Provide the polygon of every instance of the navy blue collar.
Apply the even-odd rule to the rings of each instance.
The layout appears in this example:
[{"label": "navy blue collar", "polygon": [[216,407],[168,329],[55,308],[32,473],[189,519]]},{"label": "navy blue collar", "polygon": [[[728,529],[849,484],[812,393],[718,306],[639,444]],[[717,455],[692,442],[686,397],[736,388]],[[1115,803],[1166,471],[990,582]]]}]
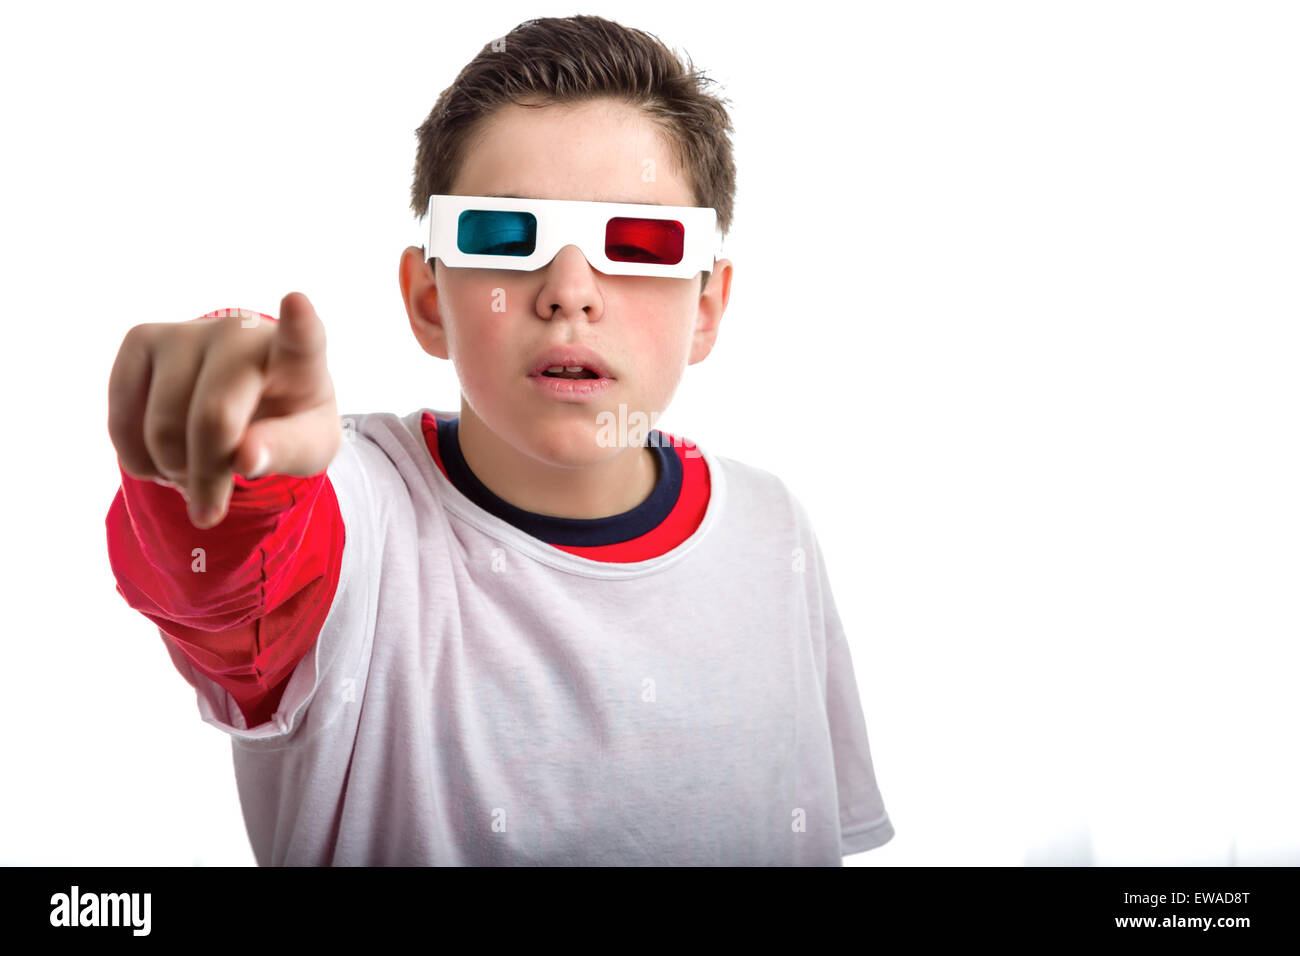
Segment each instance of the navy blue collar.
[{"label": "navy blue collar", "polygon": [[657,430],[651,430],[647,443],[657,460],[657,477],[653,490],[647,499],[633,509],[617,515],[591,519],[581,519],[542,515],[519,508],[503,500],[486,487],[470,470],[461,452],[458,435],[459,418],[437,420],[437,437],[440,457],[449,479],[455,487],[478,506],[525,532],[547,543],[566,546],[599,546],[621,543],[650,532],[662,523],[677,503],[682,487],[682,465],[667,436]]}]

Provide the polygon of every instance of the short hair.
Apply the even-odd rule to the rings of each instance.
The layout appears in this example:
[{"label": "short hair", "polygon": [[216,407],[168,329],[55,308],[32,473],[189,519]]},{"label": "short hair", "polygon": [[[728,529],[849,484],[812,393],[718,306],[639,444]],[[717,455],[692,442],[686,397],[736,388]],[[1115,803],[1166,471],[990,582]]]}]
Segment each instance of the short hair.
[{"label": "short hair", "polygon": [[[508,103],[536,108],[610,98],[639,108],[664,131],[672,156],[686,176],[698,206],[713,207],[723,236],[731,229],[736,173],[729,133],[734,131],[725,103],[730,102],[707,91],[714,81],[697,71],[688,54],[685,64],[654,35],[591,14],[529,20],[482,48],[438,98],[427,118],[416,130],[418,141],[410,204],[417,217],[425,216],[430,195],[447,194],[467,159],[477,134],[496,109]],[[701,291],[710,276],[703,273]]]}]

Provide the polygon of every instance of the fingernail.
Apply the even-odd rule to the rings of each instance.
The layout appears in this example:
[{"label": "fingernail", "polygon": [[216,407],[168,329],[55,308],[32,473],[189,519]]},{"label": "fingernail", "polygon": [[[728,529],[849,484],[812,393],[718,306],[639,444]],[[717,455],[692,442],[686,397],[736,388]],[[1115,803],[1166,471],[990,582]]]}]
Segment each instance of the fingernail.
[{"label": "fingernail", "polygon": [[192,523],[201,528],[206,528],[215,523],[216,515],[216,510],[212,508],[198,508],[191,504],[189,511]]}]

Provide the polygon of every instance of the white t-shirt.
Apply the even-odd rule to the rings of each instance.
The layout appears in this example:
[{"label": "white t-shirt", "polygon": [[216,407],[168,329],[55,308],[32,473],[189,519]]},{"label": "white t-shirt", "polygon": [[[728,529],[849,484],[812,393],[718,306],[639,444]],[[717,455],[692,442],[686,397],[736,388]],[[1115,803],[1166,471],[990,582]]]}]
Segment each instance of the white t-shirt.
[{"label": "white t-shirt", "polygon": [[346,530],[340,578],[324,628],[294,672],[273,720],[250,729],[227,691],[177,657],[177,664],[197,688],[201,717],[231,735],[238,787],[255,858],[262,865],[841,865],[841,856],[877,847],[894,835],[875,780],[850,654],[806,511],[774,474],[699,449],[709,470],[711,495],[702,523],[686,541],[658,558],[614,564],[574,555],[533,537],[478,506],[451,484],[429,455],[418,410],[402,419],[390,413],[343,415],[345,441],[327,471]]}]

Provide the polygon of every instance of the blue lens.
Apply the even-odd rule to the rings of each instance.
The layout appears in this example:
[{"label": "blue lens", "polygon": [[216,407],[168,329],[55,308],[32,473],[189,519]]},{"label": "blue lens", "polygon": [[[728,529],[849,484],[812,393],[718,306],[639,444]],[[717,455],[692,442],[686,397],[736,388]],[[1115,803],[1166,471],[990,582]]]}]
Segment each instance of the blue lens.
[{"label": "blue lens", "polygon": [[531,255],[536,247],[536,217],[529,212],[499,210],[465,210],[460,215],[458,222],[457,245],[460,252],[475,255],[493,255],[523,257]]}]

